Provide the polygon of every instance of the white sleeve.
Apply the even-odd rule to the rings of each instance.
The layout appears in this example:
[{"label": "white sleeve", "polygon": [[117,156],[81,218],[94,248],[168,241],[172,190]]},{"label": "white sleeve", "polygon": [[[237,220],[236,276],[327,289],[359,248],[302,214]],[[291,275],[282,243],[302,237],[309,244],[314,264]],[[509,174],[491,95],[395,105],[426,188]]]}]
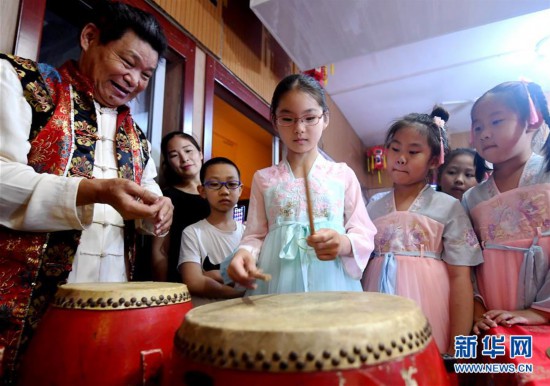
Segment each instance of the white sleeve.
[{"label": "white sleeve", "polygon": [[201,250],[201,228],[195,224],[193,224],[185,228],[182,234],[178,265],[177,267],[179,272],[180,265],[186,262],[192,262],[197,263],[200,265],[202,261]]},{"label": "white sleeve", "polygon": [[24,98],[21,84],[13,67],[6,60],[0,60],[0,224],[12,229],[30,231],[55,231],[73,229],[83,229],[91,223],[93,211],[91,205],[77,209],[76,204],[77,189],[82,178],[69,178],[48,174],[40,174],[35,172],[33,168],[27,165],[27,156],[30,150],[29,136],[32,118],[31,108]]},{"label": "white sleeve", "polygon": [[[141,186],[150,191],[158,195],[159,196],[163,196],[162,192],[159,186],[155,180],[157,175],[156,165],[153,158],[149,153],[149,158],[147,163],[144,169],[141,181]],[[149,149],[153,148],[149,142],[148,142]]]},{"label": "white sleeve", "polygon": [[[159,196],[163,196],[162,192],[158,184],[154,179],[157,175],[155,163],[153,159],[149,153],[149,158],[147,163],[143,171],[141,182],[141,186]],[[148,219],[136,219],[135,224],[136,228],[142,232],[149,235],[154,235],[154,225],[152,221]],[[169,232],[168,230],[165,234],[158,236],[161,237],[165,237]],[[148,141],[149,149],[151,149],[151,145]]]}]

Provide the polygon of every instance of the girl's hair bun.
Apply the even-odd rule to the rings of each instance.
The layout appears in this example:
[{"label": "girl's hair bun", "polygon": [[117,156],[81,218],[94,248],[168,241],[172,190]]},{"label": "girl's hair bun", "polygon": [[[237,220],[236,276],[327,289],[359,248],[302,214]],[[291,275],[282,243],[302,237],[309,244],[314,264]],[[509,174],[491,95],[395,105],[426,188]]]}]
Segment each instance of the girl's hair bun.
[{"label": "girl's hair bun", "polygon": [[436,105],[433,109],[430,115],[433,119],[433,117],[438,117],[442,119],[443,121],[447,122],[450,116],[448,112],[443,107]]}]

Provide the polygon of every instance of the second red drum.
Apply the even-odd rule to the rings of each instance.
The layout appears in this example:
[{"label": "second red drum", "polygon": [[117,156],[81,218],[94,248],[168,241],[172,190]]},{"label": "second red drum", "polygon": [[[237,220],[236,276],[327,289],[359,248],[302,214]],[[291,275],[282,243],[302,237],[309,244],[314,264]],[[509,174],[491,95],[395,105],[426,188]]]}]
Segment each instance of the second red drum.
[{"label": "second red drum", "polygon": [[23,359],[20,375],[20,385],[96,386],[147,385],[165,384],[169,382],[169,365],[173,349],[174,336],[185,315],[191,308],[191,299],[186,285],[174,283],[133,282],[129,283],[97,283],[64,285],[59,288],[53,305],[48,309],[35,334]]}]

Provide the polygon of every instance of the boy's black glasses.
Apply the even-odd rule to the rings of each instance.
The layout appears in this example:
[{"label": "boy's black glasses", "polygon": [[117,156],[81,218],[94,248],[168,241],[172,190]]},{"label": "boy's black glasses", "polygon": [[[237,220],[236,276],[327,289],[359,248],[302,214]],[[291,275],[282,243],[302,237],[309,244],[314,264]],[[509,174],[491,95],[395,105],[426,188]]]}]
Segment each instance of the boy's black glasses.
[{"label": "boy's black glasses", "polygon": [[208,189],[213,190],[220,190],[224,185],[227,189],[231,190],[235,190],[239,188],[242,184],[241,181],[233,180],[225,182],[211,180],[209,181],[205,181],[203,185]]}]

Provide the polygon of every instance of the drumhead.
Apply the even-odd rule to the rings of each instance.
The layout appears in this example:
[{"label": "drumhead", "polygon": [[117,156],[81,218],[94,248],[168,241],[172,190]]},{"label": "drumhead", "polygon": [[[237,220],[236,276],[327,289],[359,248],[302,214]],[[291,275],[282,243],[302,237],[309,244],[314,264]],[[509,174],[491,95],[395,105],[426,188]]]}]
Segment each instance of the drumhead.
[{"label": "drumhead", "polygon": [[286,371],[314,371],[358,368],[367,365],[380,363],[409,355],[424,349],[431,341],[431,330],[426,318],[414,301],[402,297],[370,292],[317,292],[308,293],[253,296],[214,303],[195,308],[188,313],[176,336],[176,345],[186,357],[202,363],[224,368],[273,372]]},{"label": "drumhead", "polygon": [[98,310],[109,310],[154,307],[163,306],[192,301],[186,285],[179,283],[157,282],[122,282],[120,283],[77,283],[61,285],[56,293],[53,306],[62,308]]}]

